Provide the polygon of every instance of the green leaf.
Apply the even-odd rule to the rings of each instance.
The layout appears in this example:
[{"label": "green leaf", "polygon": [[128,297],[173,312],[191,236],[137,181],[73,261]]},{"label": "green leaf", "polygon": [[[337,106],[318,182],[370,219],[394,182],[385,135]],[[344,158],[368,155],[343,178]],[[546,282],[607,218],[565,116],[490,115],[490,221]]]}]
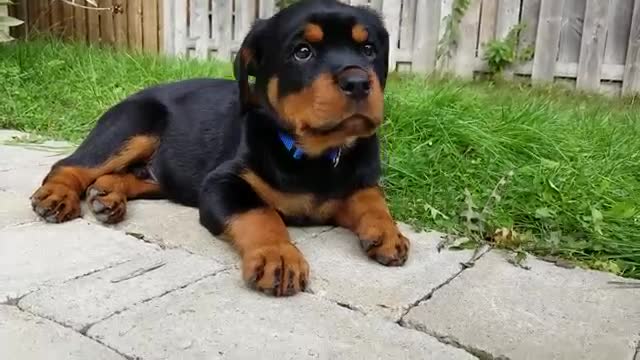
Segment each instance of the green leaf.
[{"label": "green leaf", "polygon": [[637,210],[633,204],[626,202],[620,202],[615,204],[615,205],[605,212],[606,217],[617,219],[628,219],[633,217],[637,212]]},{"label": "green leaf", "polygon": [[544,207],[542,208],[537,208],[535,214],[536,218],[541,219],[545,219],[554,218],[556,214],[553,210],[552,210],[548,208]]}]

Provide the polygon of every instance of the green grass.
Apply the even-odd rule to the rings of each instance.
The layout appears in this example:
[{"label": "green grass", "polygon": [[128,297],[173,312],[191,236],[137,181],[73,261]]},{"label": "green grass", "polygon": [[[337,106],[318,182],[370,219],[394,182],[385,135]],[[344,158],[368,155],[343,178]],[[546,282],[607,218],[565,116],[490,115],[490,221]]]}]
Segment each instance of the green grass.
[{"label": "green grass", "polygon": [[[381,132],[384,144],[385,186],[394,215],[400,220],[419,226],[468,235],[476,240],[502,227],[516,230],[516,239],[498,245],[539,254],[559,256],[593,268],[607,270],[629,277],[640,278],[640,106],[634,98],[616,99],[584,95],[551,88],[536,88],[515,84],[492,85],[486,82],[471,83],[454,80],[393,76],[387,89],[386,122]],[[52,137],[78,141],[90,130],[96,119],[107,108],[134,91],[156,83],[201,76],[230,77],[230,65],[210,62],[179,61],[46,41],[0,45],[0,127],[30,131]],[[486,234],[464,224],[460,215],[469,208],[465,190],[471,195],[477,214],[488,199],[498,200],[485,215]],[[499,192],[500,198],[490,196],[497,183],[512,171],[513,175]]]}]

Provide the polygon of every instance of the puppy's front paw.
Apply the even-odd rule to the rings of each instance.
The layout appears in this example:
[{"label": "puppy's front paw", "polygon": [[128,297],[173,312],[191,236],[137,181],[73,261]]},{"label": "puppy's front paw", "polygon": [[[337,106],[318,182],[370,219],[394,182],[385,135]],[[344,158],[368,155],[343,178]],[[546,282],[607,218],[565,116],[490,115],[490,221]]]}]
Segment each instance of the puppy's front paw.
[{"label": "puppy's front paw", "polygon": [[360,244],[369,257],[386,266],[400,266],[404,265],[408,257],[410,243],[408,239],[400,233],[395,224],[389,224],[373,223],[359,231]]},{"label": "puppy's front paw", "polygon": [[59,223],[71,220],[81,215],[80,200],[78,194],[67,186],[60,184],[44,183],[31,197],[31,202],[33,210],[40,216],[48,222],[55,223]]},{"label": "puppy's front paw", "polygon": [[304,290],[307,284],[309,273],[309,266],[300,251],[293,245],[289,243],[271,245],[255,248],[243,255],[243,277],[249,286],[264,293],[276,296],[290,296]]}]

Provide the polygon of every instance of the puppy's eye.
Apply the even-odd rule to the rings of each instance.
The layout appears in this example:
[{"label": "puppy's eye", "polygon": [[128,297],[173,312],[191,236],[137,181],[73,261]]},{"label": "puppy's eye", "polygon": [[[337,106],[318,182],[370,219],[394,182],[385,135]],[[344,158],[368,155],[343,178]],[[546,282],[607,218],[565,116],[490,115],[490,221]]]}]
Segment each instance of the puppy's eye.
[{"label": "puppy's eye", "polygon": [[373,44],[366,44],[362,46],[362,51],[364,55],[370,58],[374,57],[376,54],[376,50]]},{"label": "puppy's eye", "polygon": [[296,60],[302,62],[303,62],[307,61],[312,58],[313,54],[313,51],[312,51],[310,46],[305,44],[300,44],[294,49],[294,53],[293,54]]}]

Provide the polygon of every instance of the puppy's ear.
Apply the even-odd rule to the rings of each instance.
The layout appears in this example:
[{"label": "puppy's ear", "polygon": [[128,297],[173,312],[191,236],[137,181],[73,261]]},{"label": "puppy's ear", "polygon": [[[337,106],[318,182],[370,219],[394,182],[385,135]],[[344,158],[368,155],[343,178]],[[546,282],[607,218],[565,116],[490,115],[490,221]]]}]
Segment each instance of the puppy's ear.
[{"label": "puppy's ear", "polygon": [[267,20],[257,19],[253,24],[250,31],[244,39],[240,49],[238,52],[234,61],[234,76],[239,84],[241,102],[245,106],[252,102],[252,96],[251,87],[249,83],[249,76],[256,76],[259,65],[260,67],[262,52],[260,46],[263,35],[266,28]]}]

